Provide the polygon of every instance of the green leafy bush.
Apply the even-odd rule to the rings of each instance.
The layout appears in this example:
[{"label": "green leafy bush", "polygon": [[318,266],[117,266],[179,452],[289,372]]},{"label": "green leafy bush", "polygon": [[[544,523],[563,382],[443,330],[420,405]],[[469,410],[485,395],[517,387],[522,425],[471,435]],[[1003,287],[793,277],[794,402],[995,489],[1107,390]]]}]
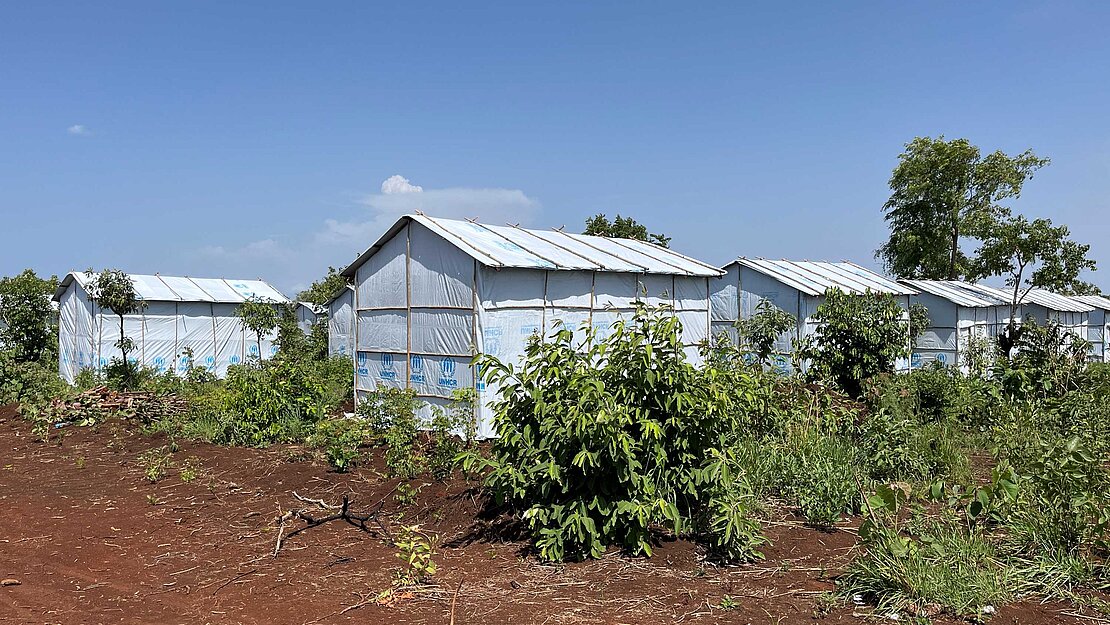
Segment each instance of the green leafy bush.
[{"label": "green leafy bush", "polygon": [[307,446],[323,449],[329,464],[339,472],[346,472],[356,464],[361,448],[373,439],[373,435],[368,426],[360,418],[329,418],[318,422],[306,441]]},{"label": "green leafy bush", "polygon": [[[609,336],[603,340],[586,327],[589,338],[580,350],[569,328],[556,331],[544,342],[535,337],[527,344],[525,360],[519,369],[487,355],[476,358],[487,382],[502,389],[493,406],[498,437],[492,444],[492,458],[467,457],[468,468],[481,465],[489,469],[485,481],[497,499],[519,512],[531,531],[541,558],[551,561],[599,556],[612,544],[635,554],[651,554],[651,528],[663,526],[678,534],[694,530],[692,519],[709,518],[709,529],[722,526],[709,514],[701,514],[713,496],[721,497],[721,489],[707,463],[737,430],[738,419],[754,408],[754,379],[741,373],[723,374],[712,369],[700,371],[685,361],[678,320],[661,310],[640,307],[628,323],[615,323]],[[715,509],[721,517],[742,514],[742,508],[719,498]],[[750,550],[730,547],[732,555],[753,555]]]},{"label": "green leafy bush", "polygon": [[963,616],[983,616],[988,608],[1000,605],[1014,596],[1018,580],[1014,571],[1003,562],[996,547],[980,527],[966,524],[950,513],[935,517],[926,517],[920,507],[911,507],[907,522],[902,521],[901,509],[905,503],[905,492],[883,486],[876,494],[868,499],[868,517],[859,531],[864,550],[851,562],[838,582],[840,591],[849,596],[861,595],[884,611],[907,612],[913,615],[925,617],[944,611]]},{"label": "green leafy bush", "polygon": [[863,382],[877,374],[893,372],[896,359],[908,356],[912,330],[919,331],[921,324],[919,312],[908,316],[893,295],[869,292],[859,295],[849,294],[834,288],[826,291],[824,301],[818,307],[813,319],[819,324],[815,332],[801,341],[797,350],[799,358],[809,362],[807,373],[811,379],[832,382],[854,398],[861,395]]}]

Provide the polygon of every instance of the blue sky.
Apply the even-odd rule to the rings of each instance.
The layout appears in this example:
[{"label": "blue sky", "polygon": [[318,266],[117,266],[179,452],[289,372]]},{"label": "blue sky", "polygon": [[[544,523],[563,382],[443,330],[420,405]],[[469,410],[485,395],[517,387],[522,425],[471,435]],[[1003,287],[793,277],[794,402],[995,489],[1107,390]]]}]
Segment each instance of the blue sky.
[{"label": "blue sky", "polygon": [[345,3],[218,2],[8,3],[0,27],[0,276],[31,267],[50,274],[91,267],[200,276],[262,277],[291,292],[358,254],[402,211],[419,206],[430,214],[576,229],[594,212],[627,214],[673,237],[673,247],[719,265],[738,255],[851,260],[874,266],[873,251],[886,237],[880,209],[888,194],[887,181],[903,144],[918,135],[966,137],[986,150],[1033,150],[1054,162],[1031,181],[1014,209],[1069,225],[1104,267],[1089,278],[1110,290],[1110,6],[1102,2],[845,3],[577,3]]}]

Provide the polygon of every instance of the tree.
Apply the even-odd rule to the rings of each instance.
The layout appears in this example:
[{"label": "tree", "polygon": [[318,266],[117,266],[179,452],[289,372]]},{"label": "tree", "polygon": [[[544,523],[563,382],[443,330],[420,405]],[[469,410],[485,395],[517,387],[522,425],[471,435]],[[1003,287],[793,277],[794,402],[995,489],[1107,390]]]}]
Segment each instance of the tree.
[{"label": "tree", "polygon": [[994,276],[1003,276],[1010,295],[1010,319],[998,341],[1003,356],[1008,358],[1022,331],[1017,318],[1020,305],[1031,290],[1037,288],[1068,294],[1099,293],[1094,286],[1079,279],[1082,271],[1096,269],[1096,262],[1086,257],[1091,246],[1071,241],[1068,226],[1053,226],[1050,219],[1029,220],[1022,215],[1001,219],[984,238],[969,269],[971,279],[976,280]]},{"label": "tree", "polygon": [[583,234],[614,238],[629,238],[647,242],[667,248],[671,239],[661,234],[655,234],[649,233],[646,227],[631,218],[624,218],[618,214],[611,223],[605,214],[599,214],[587,219]]},{"label": "tree", "polygon": [[759,303],[755,314],[748,318],[738,320],[735,325],[741,347],[755,356],[760,366],[768,364],[770,357],[774,350],[775,343],[782,334],[796,327],[797,321],[794,316],[778,308],[769,300],[764,299]]},{"label": "tree", "polygon": [[891,195],[883,208],[891,231],[890,238],[875,254],[898,278],[962,280],[968,273],[969,261],[962,248],[968,239],[977,239],[990,230],[996,221],[1009,215],[1009,209],[999,203],[1004,200],[1019,197],[1024,183],[1035,171],[1049,163],[1049,159],[1037,157],[1030,149],[1012,157],[998,150],[983,157],[978,148],[965,139],[946,140],[941,138],[919,137],[907,144],[890,179]]},{"label": "tree", "polygon": [[324,277],[313,282],[310,287],[300,292],[297,296],[298,300],[318,305],[322,305],[326,304],[347,285],[347,279],[343,276],[339,274],[335,268],[329,266],[327,273]]},{"label": "tree", "polygon": [[51,297],[58,284],[58,277],[40,278],[30,268],[17,275],[0,279],[0,342],[14,350],[13,356],[20,362],[38,361],[56,345],[56,328]]},{"label": "tree", "polygon": [[818,306],[813,319],[819,323],[815,333],[801,340],[797,350],[798,357],[811,362],[807,374],[811,379],[831,381],[851,396],[858,398],[862,392],[862,382],[878,374],[893,372],[896,360],[909,354],[911,341],[927,326],[924,307],[914,307],[906,320],[904,311],[893,295],[882,293],[849,294],[835,288],[825,291],[825,301]]},{"label": "tree", "polygon": [[235,316],[239,318],[241,324],[244,329],[255,334],[256,338],[257,353],[260,361],[262,357],[261,337],[279,324],[279,315],[274,302],[258,296],[252,296],[236,309]]},{"label": "tree", "polygon": [[132,370],[128,355],[134,348],[134,341],[125,335],[124,316],[143,310],[146,306],[137,293],[133,282],[128,274],[116,269],[106,269],[95,275],[90,268],[85,274],[93,279],[87,287],[90,300],[101,308],[110,310],[119,317],[119,338],[115,345],[121,352],[125,387],[132,381]]}]

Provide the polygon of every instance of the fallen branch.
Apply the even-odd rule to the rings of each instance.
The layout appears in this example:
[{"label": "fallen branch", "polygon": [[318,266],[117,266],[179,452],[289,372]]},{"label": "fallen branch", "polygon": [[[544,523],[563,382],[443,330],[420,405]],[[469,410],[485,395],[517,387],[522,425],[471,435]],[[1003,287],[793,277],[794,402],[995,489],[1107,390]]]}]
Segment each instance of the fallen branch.
[{"label": "fallen branch", "polygon": [[[310,513],[310,508],[303,508],[296,510],[290,510],[279,516],[276,521],[279,527],[272,556],[277,556],[285,540],[305,530],[336,520],[341,520],[364,531],[376,534],[392,541],[391,533],[381,519],[380,514],[385,502],[380,503],[374,511],[363,513],[355,513],[350,510],[349,495],[343,494],[341,505],[331,505],[321,499],[308,499],[293,491],[293,497],[299,501],[313,506],[320,511],[328,514],[316,516]],[[286,534],[286,523],[298,519],[303,521],[307,524]],[[370,528],[369,523],[373,524],[377,529]]]}]

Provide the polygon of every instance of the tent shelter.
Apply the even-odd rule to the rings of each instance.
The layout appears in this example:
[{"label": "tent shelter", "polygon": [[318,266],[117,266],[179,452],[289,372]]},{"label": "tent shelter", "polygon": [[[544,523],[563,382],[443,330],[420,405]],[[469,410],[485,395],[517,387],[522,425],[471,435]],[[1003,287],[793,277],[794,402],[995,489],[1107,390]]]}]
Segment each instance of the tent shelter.
[{"label": "tent shelter", "polygon": [[[194,362],[219,375],[224,375],[229,365],[241,362],[258,351],[254,335],[244,331],[234,313],[238,305],[254,295],[281,305],[289,300],[266,282],[255,280],[232,280],[131,274],[138,296],[147,303],[144,310],[124,317],[124,332],[135,344],[134,361],[163,371],[170,370],[184,371],[187,366],[186,350],[191,348]],[[60,304],[59,341],[59,374],[70,383],[83,368],[102,368],[121,353],[114,345],[119,337],[118,317],[110,310],[103,310],[90,300],[87,288],[94,276],[81,272],[71,272],[60,282],[53,299]],[[262,339],[262,357],[270,356],[276,349],[272,334]]]},{"label": "tent shelter", "polygon": [[[915,290],[849,262],[823,262],[756,259],[741,257],[724,267],[726,274],[724,279],[714,282],[711,295],[713,334],[724,332],[736,339],[734,326],[738,319],[749,319],[756,313],[760,302],[765,300],[796,318],[797,324],[794,329],[780,336],[775,346],[777,370],[788,371],[792,367],[789,356],[792,351],[792,339],[801,339],[813,333],[819,325],[813,318],[817,308],[823,302],[826,289],[835,288],[851,294],[862,294],[866,292],[893,294],[908,316],[909,297],[917,294]],[[900,369],[909,367],[908,361],[897,363]]]},{"label": "tent shelter", "polygon": [[661,247],[635,240],[615,239],[434,218],[420,214],[404,216],[342,273],[354,283],[356,396],[381,386],[413,388],[426,405],[445,404],[456,389],[474,387],[478,394],[479,435],[494,435],[488,404],[495,390],[476,380],[469,364],[475,349],[513,363],[522,356],[528,338],[534,334],[547,335],[561,323],[581,337],[580,325],[586,324],[602,332],[632,311],[637,301],[672,305],[683,326],[683,341],[690,356],[697,358],[696,344],[709,336],[708,284],[723,272],[716,268]]},{"label": "tent shelter", "polygon": [[1090,312],[1087,339],[1091,343],[1092,359],[1097,362],[1110,362],[1110,299],[1102,296],[1092,295],[1072,296],[1072,298],[1095,309]]},{"label": "tent shelter", "polygon": [[[1080,337],[1087,338],[1091,314],[1095,311],[1094,307],[1074,298],[1058,294],[1042,289],[1033,288],[1020,298],[1020,311],[1019,315],[1022,320],[1032,318],[1038,325],[1044,325],[1050,320],[1058,323],[1066,330]],[[1013,301],[1013,292],[1009,289],[1001,289],[978,283],[967,283],[967,287],[978,293],[1002,299],[1008,303]]]},{"label": "tent shelter", "polygon": [[[916,340],[911,357],[911,368],[918,368],[936,362],[945,365],[963,366],[965,355],[974,337],[985,338],[994,338],[1006,327],[1010,318],[1010,302],[999,294],[978,289],[972,284],[960,281],[916,280],[901,280],[900,282],[920,292],[910,297],[910,302],[922,304],[928,309],[930,324],[923,334]],[[1020,308],[1016,317],[1021,319]]]},{"label": "tent shelter", "polygon": [[355,289],[348,284],[326,304],[328,319],[328,352],[330,356],[351,356],[354,352],[354,334],[353,330],[354,318],[353,313]]},{"label": "tent shelter", "polygon": [[296,306],[297,324],[300,329],[307,334],[311,332],[313,326],[325,317],[327,311],[326,307],[302,301],[297,301]]}]

